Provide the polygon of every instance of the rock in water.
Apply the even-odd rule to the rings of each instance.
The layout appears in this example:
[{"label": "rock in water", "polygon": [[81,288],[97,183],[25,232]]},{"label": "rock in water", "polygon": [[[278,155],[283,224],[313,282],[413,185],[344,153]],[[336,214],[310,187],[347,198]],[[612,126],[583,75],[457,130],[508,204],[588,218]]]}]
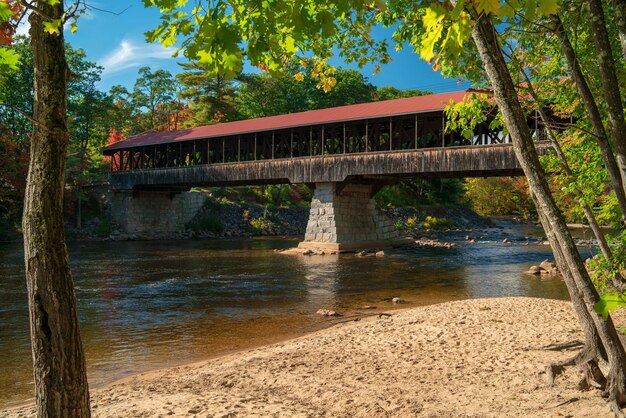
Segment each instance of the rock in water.
[{"label": "rock in water", "polygon": [[539,266],[535,266],[535,264],[533,267],[532,265],[526,273],[536,275],[542,274],[543,268]]},{"label": "rock in water", "polygon": [[316,313],[325,317],[336,317],[341,316],[340,314],[332,310],[323,309],[319,309]]},{"label": "rock in water", "polygon": [[547,259],[542,262],[541,261],[540,267],[552,274],[558,274],[559,272],[557,265],[553,262]]},{"label": "rock in water", "polygon": [[392,303],[395,304],[402,304],[406,303],[406,301],[398,297],[396,297],[392,299]]},{"label": "rock in water", "polygon": [[375,253],[376,257],[383,257],[385,256],[385,252],[381,250],[382,251],[379,251]]}]

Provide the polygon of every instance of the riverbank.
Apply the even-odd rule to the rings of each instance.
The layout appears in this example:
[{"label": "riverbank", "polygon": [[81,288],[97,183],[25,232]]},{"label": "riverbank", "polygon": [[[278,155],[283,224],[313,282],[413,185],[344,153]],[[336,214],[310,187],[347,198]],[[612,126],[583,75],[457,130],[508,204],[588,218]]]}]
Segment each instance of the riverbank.
[{"label": "riverbank", "polygon": [[[105,240],[122,241],[126,240],[235,238],[259,236],[304,236],[309,217],[309,207],[279,207],[237,203],[224,199],[209,198],[200,211],[181,229],[170,231],[153,231],[146,233],[129,233],[113,223],[104,226],[105,221],[97,217],[85,222],[82,229],[71,228],[72,223],[68,221],[68,239],[73,240]],[[468,230],[490,228],[496,226],[491,220],[481,216],[464,206],[418,206],[420,207],[384,209],[383,211],[399,230],[407,236],[416,236],[425,232],[436,231]]]},{"label": "riverbank", "polygon": [[[390,316],[364,318],[357,322],[351,321],[296,339],[203,362],[136,375],[92,392],[93,415],[97,417],[182,416],[424,416],[549,416],[611,416],[598,391],[581,391],[576,387],[580,376],[575,368],[568,369],[548,388],[544,376],[538,375],[547,363],[571,356],[572,352],[555,352],[541,349],[544,345],[583,338],[569,302],[530,298],[494,298],[458,301],[391,312]],[[1,416],[31,416],[34,408],[28,407],[0,411]],[[623,323],[624,312],[618,312],[618,323]]]}]

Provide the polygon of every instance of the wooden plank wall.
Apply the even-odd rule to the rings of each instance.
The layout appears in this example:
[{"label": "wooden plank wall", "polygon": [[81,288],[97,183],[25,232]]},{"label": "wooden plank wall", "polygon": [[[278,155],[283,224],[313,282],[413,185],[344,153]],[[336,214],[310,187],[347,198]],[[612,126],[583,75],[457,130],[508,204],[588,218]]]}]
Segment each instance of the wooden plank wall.
[{"label": "wooden plank wall", "polygon": [[[512,144],[500,144],[498,145],[454,147],[395,151],[372,152],[360,154],[330,155],[302,157],[286,159],[251,161],[128,171],[113,171],[110,175],[110,187],[115,190],[125,190],[146,188],[163,189],[178,187],[182,188],[198,186],[241,185],[289,183],[306,183],[339,182],[352,178],[384,179],[410,177],[438,178],[487,177],[521,175],[522,171],[513,152]],[[537,147],[540,154],[544,154],[551,147],[546,142],[538,142]]]}]

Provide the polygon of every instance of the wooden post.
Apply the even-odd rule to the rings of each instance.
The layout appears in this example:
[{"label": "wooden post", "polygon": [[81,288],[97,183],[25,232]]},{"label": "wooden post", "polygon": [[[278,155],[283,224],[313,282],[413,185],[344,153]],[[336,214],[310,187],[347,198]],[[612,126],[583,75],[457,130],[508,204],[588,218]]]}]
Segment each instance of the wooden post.
[{"label": "wooden post", "polygon": [[182,149],[182,143],[183,142],[179,143],[179,153],[178,157],[179,167],[181,167],[183,166]]},{"label": "wooden post", "polygon": [[325,126],[322,126],[321,135],[321,155],[325,155]]},{"label": "wooden post", "polygon": [[257,158],[257,133],[255,133],[254,136],[254,159],[256,162]]},{"label": "wooden post", "polygon": [[389,122],[389,142],[390,142],[389,146],[389,150],[392,151],[393,149],[393,132],[392,117],[390,117]]},{"label": "wooden post", "polygon": [[241,159],[240,153],[241,151],[241,139],[239,134],[238,137],[238,154],[237,159],[240,163]]},{"label": "wooden post", "polygon": [[157,146],[155,143],[153,151],[152,168],[157,168],[157,163],[156,159],[157,153]]},{"label": "wooden post", "polygon": [[346,154],[346,125],[344,121],[343,126],[343,154]]},{"label": "wooden post", "polygon": [[293,158],[293,128],[291,129],[290,138],[290,158]]},{"label": "wooden post", "polygon": [[191,165],[195,165],[196,163],[196,140],[194,140],[192,141],[193,147],[193,156],[190,161]]},{"label": "wooden post", "polygon": [[442,141],[442,147],[445,147],[445,117],[446,116],[442,115],[442,129],[441,133]]},{"label": "wooden post", "polygon": [[313,127],[311,126],[310,130],[309,147],[309,156],[312,157],[313,155],[312,147],[313,137]]},{"label": "wooden post", "polygon": [[275,133],[276,132],[272,131],[272,138],[271,155],[271,159],[274,159],[274,155],[275,139]]},{"label": "wooden post", "polygon": [[145,167],[145,147],[143,147],[141,148],[140,165],[140,169],[144,169]]},{"label": "wooden post", "polygon": [[222,162],[225,163],[225,145],[226,137],[222,137]]},{"label": "wooden post", "polygon": [[418,114],[415,114],[415,134],[414,132],[415,141],[414,148],[417,149],[418,149],[418,140],[419,136],[418,135]]}]

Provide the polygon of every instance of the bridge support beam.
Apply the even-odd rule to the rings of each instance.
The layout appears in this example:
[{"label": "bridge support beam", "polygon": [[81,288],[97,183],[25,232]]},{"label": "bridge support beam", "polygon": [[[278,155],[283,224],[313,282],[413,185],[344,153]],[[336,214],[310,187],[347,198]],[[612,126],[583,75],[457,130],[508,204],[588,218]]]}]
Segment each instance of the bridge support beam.
[{"label": "bridge support beam", "polygon": [[376,209],[373,194],[379,189],[371,184],[333,183],[316,183],[307,227],[304,241],[299,244],[299,248],[306,249],[318,249],[334,251],[353,251],[361,249],[387,246],[399,235],[390,219],[381,211]]}]

